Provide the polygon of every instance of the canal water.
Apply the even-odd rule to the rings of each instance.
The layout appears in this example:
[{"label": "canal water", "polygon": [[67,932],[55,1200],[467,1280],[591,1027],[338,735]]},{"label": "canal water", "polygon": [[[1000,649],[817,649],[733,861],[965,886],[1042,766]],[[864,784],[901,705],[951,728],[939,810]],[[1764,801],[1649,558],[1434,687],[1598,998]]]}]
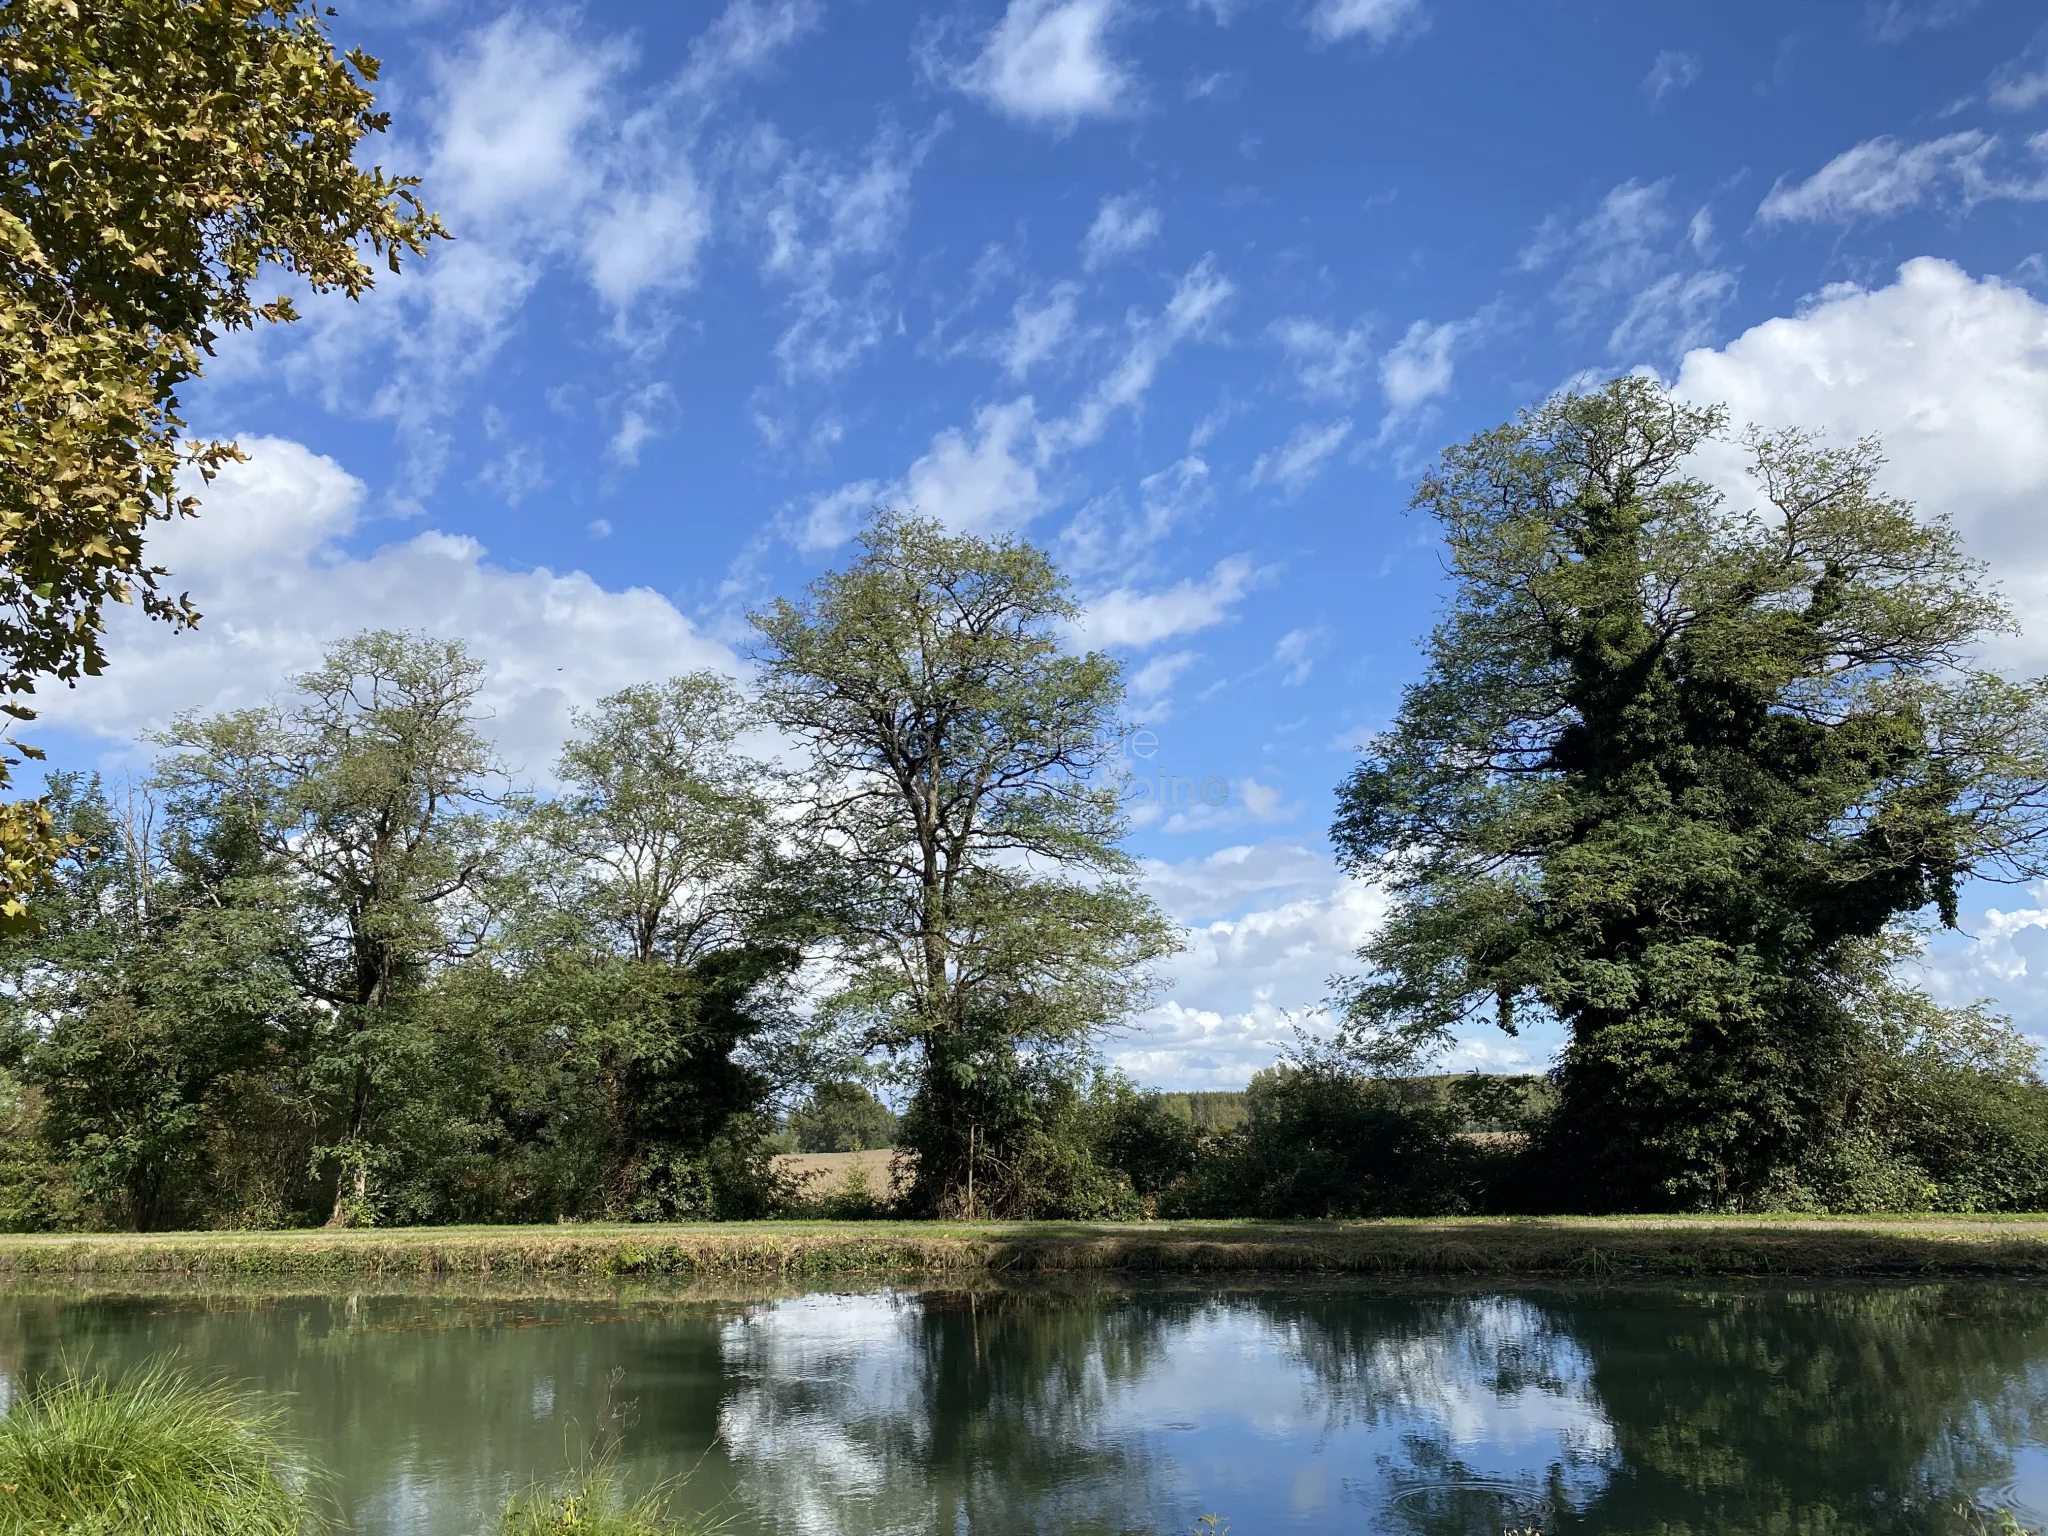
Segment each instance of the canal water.
[{"label": "canal water", "polygon": [[1813,1533],[1997,1531],[2003,1509],[2027,1526],[2048,1523],[2048,1290],[2015,1284],[1445,1289],[1342,1286],[899,1289],[729,1297],[637,1292],[519,1299],[488,1295],[0,1294],[0,1407],[47,1373],[79,1367],[116,1373],[159,1358],[240,1383],[284,1408],[291,1433],[327,1468],[340,1521],[359,1536],[455,1536],[489,1530],[507,1498],[575,1464],[612,1427],[617,1466],[638,1485],[672,1484],[676,1509],[712,1511],[735,1536],[1184,1532],[1204,1514],[1224,1517],[1233,1536],[1279,1533]]}]

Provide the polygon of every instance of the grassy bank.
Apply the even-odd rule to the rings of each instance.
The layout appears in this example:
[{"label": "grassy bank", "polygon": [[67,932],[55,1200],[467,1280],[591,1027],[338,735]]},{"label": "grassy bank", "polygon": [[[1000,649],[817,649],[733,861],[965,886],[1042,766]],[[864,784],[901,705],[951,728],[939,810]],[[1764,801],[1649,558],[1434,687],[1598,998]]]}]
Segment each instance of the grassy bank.
[{"label": "grassy bank", "polygon": [[154,1276],[241,1278],[513,1276],[808,1279],[863,1275],[1076,1274],[1114,1272],[1572,1276],[2048,1274],[2048,1216],[2003,1218],[1614,1218],[1452,1219],[1345,1223],[1169,1222],[1138,1224],[757,1223],[690,1226],[582,1226],[402,1229],[362,1232],[177,1233],[0,1237],[0,1278]]}]

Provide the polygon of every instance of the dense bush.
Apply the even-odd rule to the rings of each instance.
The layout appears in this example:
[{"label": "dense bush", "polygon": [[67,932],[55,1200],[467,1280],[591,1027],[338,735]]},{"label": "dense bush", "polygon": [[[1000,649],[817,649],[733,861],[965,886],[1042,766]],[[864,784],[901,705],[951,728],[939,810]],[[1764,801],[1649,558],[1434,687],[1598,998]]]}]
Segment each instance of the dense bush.
[{"label": "dense bush", "polygon": [[1314,1218],[1456,1214],[1491,1208],[1514,1147],[1490,1146],[1465,1130],[1473,1114],[1470,1091],[1461,1091],[1457,1080],[1373,1077],[1348,1071],[1336,1063],[1313,1057],[1258,1073],[1247,1090],[1245,1126],[1207,1140],[1189,1177],[1166,1191],[1160,1206],[1167,1215]]}]

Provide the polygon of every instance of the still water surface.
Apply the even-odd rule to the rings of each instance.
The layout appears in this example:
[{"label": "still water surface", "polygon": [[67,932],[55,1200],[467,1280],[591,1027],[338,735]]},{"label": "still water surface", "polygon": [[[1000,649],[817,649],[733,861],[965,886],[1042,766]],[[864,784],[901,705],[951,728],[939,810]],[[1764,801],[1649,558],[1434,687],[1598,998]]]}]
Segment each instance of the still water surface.
[{"label": "still water surface", "polygon": [[632,1406],[620,1462],[638,1482],[686,1477],[677,1506],[718,1510],[735,1536],[1179,1532],[1204,1512],[1227,1515],[1233,1534],[1376,1532],[1493,1536],[1507,1529],[1628,1533],[1961,1532],[1980,1528],[1979,1509],[2010,1506],[2029,1524],[2048,1523],[2048,1290],[2014,1285],[1449,1291],[1352,1288],[878,1291],[722,1300],[640,1294],[540,1300],[369,1295],[73,1297],[0,1293],[0,1404],[67,1360],[114,1371],[165,1355],[283,1402],[296,1437],[331,1469],[342,1517],[359,1536],[454,1536],[485,1529],[506,1498],[579,1456],[610,1401]]}]

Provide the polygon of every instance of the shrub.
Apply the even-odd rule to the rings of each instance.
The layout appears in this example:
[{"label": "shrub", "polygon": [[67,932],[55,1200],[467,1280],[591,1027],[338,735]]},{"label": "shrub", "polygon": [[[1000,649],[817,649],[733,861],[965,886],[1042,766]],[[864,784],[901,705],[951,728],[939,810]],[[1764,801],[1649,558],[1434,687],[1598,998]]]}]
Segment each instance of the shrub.
[{"label": "shrub", "polygon": [[1246,1093],[1246,1125],[1205,1142],[1191,1177],[1165,1191],[1160,1206],[1163,1214],[1281,1218],[1325,1218],[1456,1214],[1489,1208],[1512,1152],[1488,1147],[1463,1132],[1469,1110],[1452,1086],[1439,1080],[1365,1076],[1326,1060],[1309,1058],[1257,1073]]},{"label": "shrub", "polygon": [[277,1439],[275,1416],[249,1408],[224,1386],[199,1386],[161,1367],[121,1383],[75,1376],[27,1395],[0,1422],[0,1536],[272,1536],[294,1536],[309,1524],[302,1466]]}]

